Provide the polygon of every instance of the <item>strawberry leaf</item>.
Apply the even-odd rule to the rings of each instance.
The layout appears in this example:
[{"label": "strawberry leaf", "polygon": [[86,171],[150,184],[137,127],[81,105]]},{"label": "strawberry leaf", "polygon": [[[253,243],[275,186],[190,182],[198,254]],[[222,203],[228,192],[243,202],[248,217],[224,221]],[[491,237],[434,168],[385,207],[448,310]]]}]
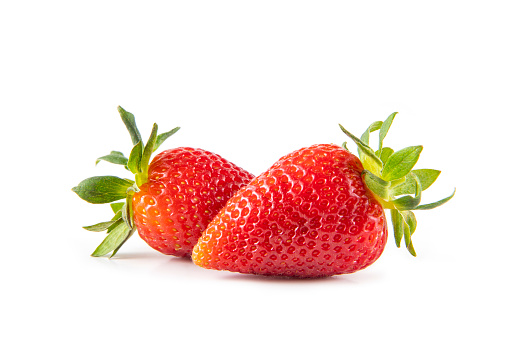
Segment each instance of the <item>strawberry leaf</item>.
[{"label": "strawberry leaf", "polygon": [[406,178],[405,182],[397,186],[392,189],[392,194],[395,196],[406,194],[411,194],[415,192],[416,188],[416,184],[414,179],[410,174],[414,174],[418,177],[421,184],[421,189],[423,191],[430,187],[434,183],[441,172],[439,170],[427,169],[419,169],[417,170],[413,170],[407,175],[404,177]]},{"label": "strawberry leaf", "polygon": [[130,228],[123,222],[122,222],[110,232],[103,241],[96,249],[91,255],[95,257],[99,257],[118,249],[125,241],[128,237],[130,232]]},{"label": "strawberry leaf", "polygon": [[143,145],[141,141],[135,145],[131,151],[128,161],[127,166],[130,171],[134,174],[140,173],[141,169],[141,160],[143,152]]},{"label": "strawberry leaf", "polygon": [[381,169],[383,165],[382,161],[378,158],[373,150],[368,145],[358,138],[349,132],[340,124],[339,125],[342,131],[350,138],[355,142],[358,147],[361,161],[365,168],[369,170],[373,173],[379,173],[379,168]]},{"label": "strawberry leaf", "polygon": [[164,141],[177,132],[180,128],[181,127],[177,127],[168,132],[163,133],[158,135],[155,142],[153,151],[155,152]]},{"label": "strawberry leaf", "polygon": [[414,256],[414,257],[416,256],[416,252],[415,251],[411,240],[411,236],[409,226],[408,226],[405,221],[404,226],[404,233],[405,245],[410,254]]},{"label": "strawberry leaf", "polygon": [[402,197],[397,199],[393,200],[394,205],[399,211],[411,210],[415,208],[419,205],[421,198],[422,189],[421,188],[421,184],[419,178],[415,174],[411,173],[410,175],[412,180],[415,182],[415,197],[408,195]]},{"label": "strawberry leaf", "polygon": [[136,231],[136,229],[130,229],[127,235],[123,241],[116,247],[110,257],[111,259],[118,251],[125,243]]},{"label": "strawberry leaf", "polygon": [[428,204],[422,205],[420,205],[414,208],[414,210],[427,210],[435,208],[444,204],[451,199],[455,195],[456,189],[454,189],[453,193],[449,196],[436,202]]},{"label": "strawberry leaf", "polygon": [[80,198],[90,203],[96,204],[109,203],[125,198],[127,196],[126,192],[128,188],[132,186],[133,182],[129,180],[120,178],[113,176],[96,176],[84,180],[72,189]]},{"label": "strawberry leaf", "polygon": [[405,222],[408,226],[409,227],[410,235],[412,235],[415,231],[417,225],[417,221],[415,215],[412,211],[402,211],[401,214]]},{"label": "strawberry leaf", "polygon": [[110,206],[115,214],[122,209],[122,208],[125,203],[123,202],[120,202],[116,203],[111,203]]},{"label": "strawberry leaf", "polygon": [[383,122],[381,128],[380,126],[379,139],[379,146],[378,150],[380,151],[382,150],[383,142],[390,128],[395,117],[398,112],[394,112]]},{"label": "strawberry leaf", "polygon": [[110,220],[115,221],[119,219],[122,218],[122,209],[125,204],[126,203],[122,203],[123,207],[122,205],[121,209],[116,212],[114,216],[114,217]]},{"label": "strawberry leaf", "polygon": [[402,216],[399,211],[395,209],[391,209],[390,211],[391,215],[391,219],[393,226],[396,245],[399,249],[402,240],[404,231],[403,230],[403,224],[404,222]]},{"label": "strawberry leaf", "polygon": [[373,123],[372,123],[364,133],[362,134],[360,139],[367,145],[369,145],[369,134],[376,131],[380,129],[382,125],[382,121],[377,121]]},{"label": "strawberry leaf", "polygon": [[388,159],[382,170],[382,178],[387,181],[392,181],[403,177],[407,175],[412,169],[415,165],[423,148],[422,146],[410,146],[392,154]]},{"label": "strawberry leaf", "polygon": [[116,151],[112,151],[109,155],[103,156],[101,157],[96,160],[96,165],[102,160],[115,164],[126,165],[128,160],[123,154],[123,153]]},{"label": "strawberry leaf", "polygon": [[377,152],[377,154],[380,158],[383,163],[386,164],[389,158],[394,152],[394,150],[388,147],[383,147],[380,152]]},{"label": "strawberry leaf", "polygon": [[133,145],[136,145],[137,143],[142,142],[142,138],[140,133],[136,125],[135,118],[133,114],[126,111],[120,106],[117,107],[117,108],[123,122],[128,130],[129,134],[130,134]]},{"label": "strawberry leaf", "polygon": [[140,162],[140,170],[136,176],[136,182],[139,188],[143,183],[148,182],[148,172],[149,162],[153,152],[157,137],[158,125],[154,123],[151,134],[149,138],[145,147],[144,147],[142,156]]},{"label": "strawberry leaf", "polygon": [[365,169],[362,173],[365,182],[369,189],[378,196],[384,200],[387,200],[389,197],[389,191],[390,183],[378,177],[372,173],[366,170]]},{"label": "strawberry leaf", "polygon": [[116,221],[107,221],[109,222],[104,222],[98,223],[94,225],[88,226],[84,226],[83,228],[89,231],[97,232],[101,232],[104,231],[113,225]]}]

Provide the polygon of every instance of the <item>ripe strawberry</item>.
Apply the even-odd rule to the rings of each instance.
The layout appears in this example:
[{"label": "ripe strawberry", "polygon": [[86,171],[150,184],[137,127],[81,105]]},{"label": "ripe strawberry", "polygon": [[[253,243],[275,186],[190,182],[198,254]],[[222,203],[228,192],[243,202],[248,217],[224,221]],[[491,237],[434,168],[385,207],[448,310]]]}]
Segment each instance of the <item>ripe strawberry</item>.
[{"label": "ripe strawberry", "polygon": [[177,148],[162,152],[154,158],[149,168],[148,182],[140,186],[140,191],[134,194],[132,202],[134,221],[141,237],[153,248],[163,253],[179,256],[190,256],[193,248],[201,234],[213,218],[231,196],[242,186],[248,183],[254,176],[219,156],[213,153],[199,149],[187,148]]},{"label": "ripe strawberry", "polygon": [[[306,147],[284,156],[265,172],[238,191],[212,221],[194,248],[192,258],[196,264],[205,268],[266,275],[279,275],[297,277],[316,277],[355,272],[370,265],[378,259],[386,244],[388,230],[383,208],[390,208],[398,248],[403,235],[407,249],[415,256],[410,236],[415,230],[416,222],[412,209],[430,209],[445,203],[452,196],[432,204],[420,205],[421,191],[429,187],[441,172],[433,170],[412,170],[422,150],[421,146],[409,147],[397,152],[381,145],[396,113],[392,113],[385,122],[374,122],[360,139],[341,129],[358,144],[360,159],[344,148],[331,144]],[[369,146],[369,133],[380,129],[379,151],[375,153]]]},{"label": "ripe strawberry", "polygon": [[[134,146],[129,157],[125,158],[122,153],[113,151],[109,155],[99,158],[97,162],[103,160],[123,165],[135,175],[135,181],[111,176],[92,177],[83,181],[72,190],[89,203],[110,203],[115,214],[112,220],[83,228],[92,231],[107,231],[108,235],[91,256],[100,256],[113,252],[111,256],[115,255],[118,250],[137,229],[142,239],[155,249],[165,254],[179,256],[190,256],[193,248],[204,229],[231,196],[241,187],[249,182],[254,176],[216,154],[201,149],[182,147],[165,151],[157,155],[149,165],[151,155],[165,140],[180,128],[158,135],[156,123],[146,145],[144,146],[133,115],[119,107],[120,114],[131,135]],[[111,203],[124,198],[126,202]]]}]

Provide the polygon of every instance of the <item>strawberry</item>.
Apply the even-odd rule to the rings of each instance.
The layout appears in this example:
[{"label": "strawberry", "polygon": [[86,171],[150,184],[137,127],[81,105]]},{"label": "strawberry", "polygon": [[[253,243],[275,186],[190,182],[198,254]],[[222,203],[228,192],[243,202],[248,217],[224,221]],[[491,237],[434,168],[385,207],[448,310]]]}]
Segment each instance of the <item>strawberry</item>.
[{"label": "strawberry", "polygon": [[118,106],[119,112],[131,136],[134,146],[128,158],[116,151],[98,159],[96,163],[102,160],[122,165],[135,175],[135,181],[111,176],[102,176],[85,179],[72,190],[87,202],[99,204],[110,203],[115,214],[112,220],[85,227],[89,231],[106,231],[108,235],[91,256],[102,256],[111,252],[113,257],[127,239],[138,230],[140,237],[153,248],[165,254],[179,256],[190,256],[193,248],[202,232],[230,197],[241,187],[249,182],[255,176],[214,153],[197,148],[181,147],[164,151],[157,155],[149,165],[152,154],[167,138],[177,132],[179,128],[175,128],[169,132],[157,135],[158,127],[155,123],[150,137],[144,146],[133,115]]},{"label": "strawberry", "polygon": [[[435,203],[420,205],[421,193],[433,183],[440,172],[432,169],[412,170],[422,150],[422,146],[407,147],[397,152],[381,145],[396,114],[392,113],[387,120],[374,122],[359,140],[340,125],[343,131],[358,145],[360,159],[346,149],[346,142],[342,147],[332,144],[323,144],[302,148],[283,157],[267,170],[237,192],[212,221],[194,247],[192,257],[194,263],[204,268],[265,275],[278,275],[294,277],[319,277],[356,272],[374,263],[384,250],[388,235],[387,224],[384,209],[390,209],[396,242],[399,248],[403,236],[408,251],[415,256],[411,237],[417,224],[413,210],[424,210],[436,207],[451,199],[454,194]],[[380,131],[378,152],[373,151],[369,146],[369,135],[376,130]]]}]

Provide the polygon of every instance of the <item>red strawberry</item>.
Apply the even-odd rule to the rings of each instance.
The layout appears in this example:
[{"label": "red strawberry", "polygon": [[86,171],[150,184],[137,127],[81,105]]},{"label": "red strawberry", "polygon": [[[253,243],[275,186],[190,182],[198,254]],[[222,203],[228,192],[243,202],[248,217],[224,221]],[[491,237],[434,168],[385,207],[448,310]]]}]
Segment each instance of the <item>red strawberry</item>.
[{"label": "red strawberry", "polygon": [[[265,172],[238,191],[212,221],[194,248],[192,258],[196,264],[205,268],[255,274],[301,277],[316,277],[355,272],[368,266],[377,260],[383,251],[387,238],[387,225],[383,209],[390,208],[398,247],[403,236],[408,250],[415,255],[410,237],[416,226],[415,217],[411,209],[430,209],[445,203],[451,196],[433,204],[419,205],[422,191],[433,183],[440,171],[432,170],[412,170],[422,150],[422,146],[410,147],[394,153],[391,149],[382,147],[382,142],[396,113],[392,113],[386,121],[373,123],[359,140],[341,127],[359,146],[360,159],[344,148],[332,144],[307,147],[284,156]],[[376,153],[368,146],[370,133],[380,129],[380,150]]]},{"label": "red strawberry", "polygon": [[165,151],[156,156],[149,167],[148,182],[140,186],[140,191],[133,195],[133,208],[134,222],[142,239],[155,249],[163,253],[179,256],[190,256],[192,249],[203,231],[217,213],[234,193],[253,178],[251,174],[213,153],[199,149],[187,148],[178,148]]},{"label": "red strawberry", "polygon": [[[204,229],[231,196],[240,188],[252,179],[253,175],[214,153],[199,149],[182,147],[165,151],[157,155],[149,165],[151,155],[165,140],[180,128],[158,135],[156,123],[146,146],[142,141],[133,115],[119,107],[120,114],[131,135],[134,146],[128,159],[122,153],[113,151],[109,155],[99,158],[97,162],[103,160],[123,165],[134,174],[136,181],[110,176],[93,177],[85,180],[72,190],[89,203],[110,203],[115,214],[112,220],[84,228],[91,231],[107,231],[108,235],[91,256],[100,256],[113,252],[111,256],[115,255],[118,250],[137,229],[142,239],[155,249],[165,254],[180,256],[190,256],[193,248]],[[111,203],[123,199],[127,202]]]}]

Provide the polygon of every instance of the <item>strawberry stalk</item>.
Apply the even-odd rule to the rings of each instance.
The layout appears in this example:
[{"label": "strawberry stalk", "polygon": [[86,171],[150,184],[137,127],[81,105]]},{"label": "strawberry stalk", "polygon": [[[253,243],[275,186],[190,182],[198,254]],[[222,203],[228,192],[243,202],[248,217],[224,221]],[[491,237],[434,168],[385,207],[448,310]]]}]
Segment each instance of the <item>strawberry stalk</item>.
[{"label": "strawberry stalk", "polygon": [[[396,245],[400,248],[403,238],[407,249],[414,257],[416,253],[411,240],[411,236],[415,231],[417,223],[414,210],[429,210],[442,205],[451,199],[455,194],[455,190],[448,197],[432,203],[421,204],[422,192],[431,186],[439,176],[440,171],[432,169],[413,169],[423,149],[423,146],[410,146],[395,152],[393,149],[382,145],[397,112],[390,115],[385,121],[377,121],[370,125],[359,139],[349,132],[340,124],[342,131],[357,144],[359,156],[364,168],[362,175],[366,185],[385,209],[389,209],[393,226]],[[370,134],[379,130],[378,150],[374,151],[369,145]],[[346,142],[342,145],[346,148]]]},{"label": "strawberry stalk", "polygon": [[177,127],[168,132],[158,134],[158,126],[154,123],[150,136],[145,146],[136,124],[134,115],[126,111],[118,105],[118,111],[131,137],[133,146],[128,159],[119,151],[113,151],[109,154],[96,159],[96,165],[101,161],[105,161],[123,166],[133,174],[135,180],[126,179],[113,176],[98,176],[85,179],[72,189],[78,196],[89,203],[98,204],[110,203],[114,216],[111,220],[84,227],[87,231],[100,232],[104,231],[108,234],[91,255],[97,257],[112,253],[110,258],[114,256],[122,246],[136,231],[136,226],[133,221],[132,206],[132,198],[135,192],[139,191],[139,187],[148,181],[148,171],[150,160],[153,154],[163,142],[181,128]]}]

